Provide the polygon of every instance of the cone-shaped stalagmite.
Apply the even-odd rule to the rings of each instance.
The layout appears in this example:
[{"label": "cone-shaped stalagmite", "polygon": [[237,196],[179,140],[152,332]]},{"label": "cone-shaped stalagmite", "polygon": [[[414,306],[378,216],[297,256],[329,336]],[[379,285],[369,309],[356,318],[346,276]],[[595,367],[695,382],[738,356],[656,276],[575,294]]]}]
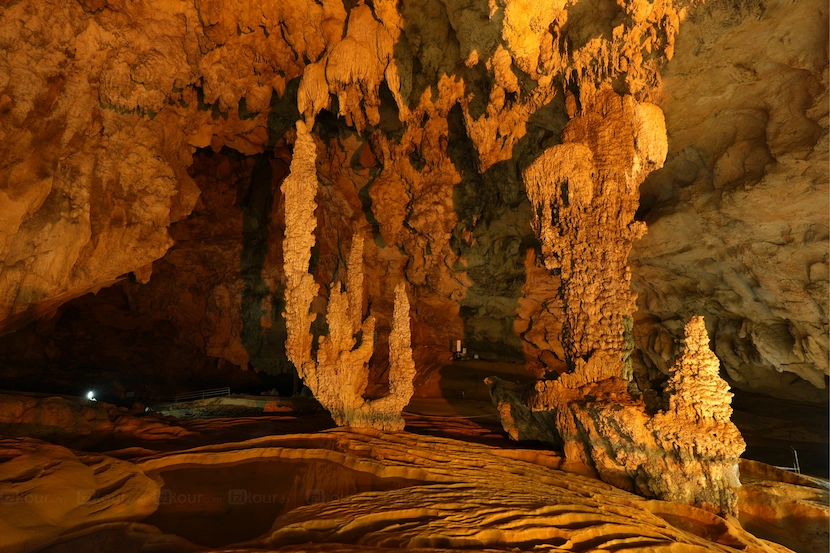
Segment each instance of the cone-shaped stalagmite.
[{"label": "cone-shaped stalagmite", "polygon": [[[668,397],[668,408],[658,413],[647,425],[660,447],[668,452],[667,457],[677,465],[659,479],[662,489],[653,490],[664,499],[697,503],[715,509],[719,508],[734,514],[737,508],[738,461],[745,448],[745,443],[738,429],[730,419],[732,412],[730,387],[719,375],[720,362],[708,346],[709,340],[703,317],[695,316],[685,326],[684,352],[674,365],[666,390]],[[663,471],[662,465],[651,466],[653,472]]]}]

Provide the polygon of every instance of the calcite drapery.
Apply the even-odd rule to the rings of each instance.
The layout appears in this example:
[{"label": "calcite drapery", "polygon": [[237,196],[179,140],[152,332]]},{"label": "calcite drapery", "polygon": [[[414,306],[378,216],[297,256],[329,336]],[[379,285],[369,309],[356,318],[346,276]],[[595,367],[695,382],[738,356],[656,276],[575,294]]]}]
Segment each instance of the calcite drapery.
[{"label": "calcite drapery", "polygon": [[415,368],[410,345],[409,302],[402,282],[395,289],[394,314],[389,342],[390,352],[389,393],[381,398],[367,400],[363,397],[368,381],[368,363],[374,348],[375,318],[370,316],[363,320],[363,238],[358,232],[354,235],[347,267],[347,288],[344,293],[339,282],[331,287],[326,317],[329,335],[320,338],[316,361],[312,356],[312,337],[310,327],[316,315],[309,312],[309,308],[319,288],[308,270],[314,239],[317,180],[315,166],[316,146],[304,123],[297,121],[297,138],[289,175],[281,186],[285,197],[285,214],[284,263],[287,282],[285,292],[286,306],[285,313],[287,332],[286,353],[313,394],[330,413],[339,426],[372,427],[387,431],[403,430],[404,424],[401,412],[412,396]]}]

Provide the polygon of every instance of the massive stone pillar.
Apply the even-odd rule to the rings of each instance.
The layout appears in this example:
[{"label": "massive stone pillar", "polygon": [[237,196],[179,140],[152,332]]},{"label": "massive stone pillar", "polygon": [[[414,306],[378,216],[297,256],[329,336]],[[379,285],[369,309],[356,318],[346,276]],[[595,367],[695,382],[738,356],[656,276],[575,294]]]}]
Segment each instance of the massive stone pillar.
[{"label": "massive stone pillar", "polygon": [[667,151],[666,129],[662,112],[656,105],[636,102],[631,96],[619,96],[610,88],[583,94],[581,111],[576,114],[576,97],[569,96],[567,102],[571,118],[563,133],[561,143],[547,150],[524,171],[524,179],[529,198],[534,207],[533,227],[542,244],[543,259],[547,269],[560,272],[565,317],[563,343],[571,373],[563,380],[573,387],[623,374],[624,322],[636,309],[636,296],[629,289],[630,273],[627,261],[633,242],[646,232],[645,224],[633,220],[639,201],[639,186],[649,173],[663,164]]},{"label": "massive stone pillar", "polygon": [[524,171],[524,180],[534,211],[533,227],[542,244],[544,266],[560,276],[564,316],[562,337],[568,369],[556,379],[539,381],[525,390],[490,378],[491,392],[506,429],[514,439],[541,439],[565,450],[565,468],[597,476],[612,484],[649,496],[691,502],[717,512],[736,512],[737,460],[745,444],[729,419],[731,395],[718,374],[719,363],[709,349],[703,318],[694,318],[687,327],[687,351],[677,365],[667,391],[669,408],[651,419],[641,398],[630,394],[626,361],[630,351],[627,323],[635,309],[636,295],[630,291],[627,258],[634,240],[646,233],[645,223],[633,220],[639,202],[639,186],[651,171],[662,166],[667,152],[666,126],[660,108],[605,89],[583,92],[579,110],[576,97],[569,96],[566,103],[571,119],[563,133],[561,143],[549,149]]}]

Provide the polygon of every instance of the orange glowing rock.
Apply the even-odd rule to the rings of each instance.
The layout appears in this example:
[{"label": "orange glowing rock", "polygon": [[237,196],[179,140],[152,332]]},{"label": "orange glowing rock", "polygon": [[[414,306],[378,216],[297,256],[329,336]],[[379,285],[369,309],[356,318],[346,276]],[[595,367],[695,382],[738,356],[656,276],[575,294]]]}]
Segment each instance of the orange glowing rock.
[{"label": "orange glowing rock", "polygon": [[409,318],[409,303],[403,282],[396,287],[392,331],[389,339],[390,355],[389,393],[385,397],[369,400],[364,398],[369,376],[368,362],[374,350],[375,319],[371,316],[363,319],[363,237],[359,234],[354,234],[347,266],[347,288],[344,293],[339,282],[332,285],[325,317],[330,334],[320,337],[316,360],[312,357],[310,325],[317,316],[308,310],[319,288],[307,271],[314,239],[317,180],[315,166],[315,145],[303,122],[297,121],[297,137],[290,175],[285,179],[282,189],[285,195],[286,229],[284,241],[284,265],[287,278],[285,315],[288,334],[286,341],[287,356],[315,397],[330,412],[338,426],[371,427],[389,431],[402,430],[405,425],[400,413],[412,397],[415,366],[411,353]]},{"label": "orange glowing rock", "polygon": [[[650,417],[641,398],[632,398],[625,380],[615,377],[571,387],[566,379],[542,381],[524,389],[490,378],[491,392],[506,429],[514,439],[540,439],[564,448],[567,459],[563,466],[571,470],[596,475],[613,485],[652,497],[697,505],[718,513],[737,514],[738,459],[746,447],[739,431],[731,421],[731,396],[726,383],[718,375],[719,362],[708,348],[708,339],[702,317],[695,317],[686,326],[686,350],[676,364],[667,390],[668,408]],[[618,358],[607,361],[611,367],[620,367]]]}]

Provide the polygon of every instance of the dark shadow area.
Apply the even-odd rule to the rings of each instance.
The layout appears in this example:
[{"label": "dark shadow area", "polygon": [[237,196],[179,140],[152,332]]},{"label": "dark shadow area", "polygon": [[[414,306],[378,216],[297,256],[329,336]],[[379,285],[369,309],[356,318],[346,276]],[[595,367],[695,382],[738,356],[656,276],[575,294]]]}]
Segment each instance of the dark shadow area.
[{"label": "dark shadow area", "polygon": [[472,283],[461,303],[460,314],[464,322],[464,338],[469,356],[478,355],[480,359],[525,362],[523,338],[514,331],[516,312],[526,280],[525,256],[528,249],[539,250],[539,242],[532,230],[530,222],[532,214],[521,174],[545,149],[557,143],[567,121],[562,95],[530,117],[525,136],[513,147],[513,158],[496,163],[483,173],[479,172],[479,162],[474,144],[467,134],[462,110],[459,105],[454,106],[448,116],[448,155],[463,179],[454,189],[454,206],[459,222],[453,236],[453,247],[463,260],[459,270],[464,270]]},{"label": "dark shadow area", "polygon": [[423,484],[423,482],[401,478],[381,478],[370,473],[354,470],[333,462],[321,460],[297,460],[273,458],[267,460],[242,462],[231,464],[186,467],[159,472],[165,483],[160,494],[158,510],[142,522],[156,526],[164,532],[181,536],[198,545],[217,547],[256,538],[269,530],[278,516],[296,508],[317,503],[332,501],[363,492],[392,490]]},{"label": "dark shadow area", "polygon": [[[285,341],[287,333],[282,313],[284,306],[282,287],[273,290],[268,281],[274,282],[277,275],[267,275],[266,261],[272,248],[281,250],[282,235],[273,236],[274,232],[282,230],[282,222],[272,225],[272,210],[278,204],[273,195],[288,172],[287,164],[283,160],[257,155],[252,172],[248,192],[241,205],[243,215],[241,260],[241,276],[244,282],[241,300],[241,313],[242,323],[241,340],[250,357],[252,367],[273,375],[282,374],[294,375],[295,369],[285,356]],[[284,390],[288,396],[293,392],[293,382],[292,389]]]},{"label": "dark shadow area", "polygon": [[608,41],[612,40],[614,27],[623,23],[624,12],[618,4],[612,0],[581,0],[568,7],[568,15],[566,24],[562,26],[560,48],[566,48],[569,53],[577,50],[583,47],[594,38],[601,38]]},{"label": "dark shadow area", "polygon": [[439,436],[500,447],[513,447],[550,449],[540,443],[512,442],[504,431],[496,409],[490,397],[489,389],[483,380],[489,376],[495,375],[512,382],[528,383],[535,379],[525,370],[524,364],[481,361],[457,361],[443,367],[430,378],[430,386],[433,396],[414,398],[404,412],[406,431],[418,434]]},{"label": "dark shadow area", "polygon": [[502,427],[497,416],[484,417],[469,419],[456,416],[436,416],[409,414],[403,414],[406,422],[406,431],[414,434],[452,439],[506,449],[533,449],[547,451],[552,451],[551,445],[536,441],[523,441],[519,442],[511,440]]},{"label": "dark shadow area", "polygon": [[0,338],[0,359],[4,360],[0,378],[0,389],[85,397],[88,391],[93,390],[97,399],[124,406],[140,399],[144,393],[170,395],[186,390],[231,386],[238,391],[270,389],[278,384],[265,375],[249,371],[229,371],[225,363],[192,346],[175,340],[179,331],[168,321],[134,311],[121,284],[101,290],[97,295],[89,294],[65,304],[52,319],[45,319]]},{"label": "dark shadow area", "polygon": [[[499,163],[484,174],[478,173],[479,166],[474,145],[466,134],[461,106],[457,105],[450,111],[448,119],[449,130],[447,153],[463,179],[453,190],[454,209],[460,222],[454,233],[452,244],[463,260],[467,260],[466,266],[458,268],[465,271],[472,283],[461,302],[460,315],[464,322],[464,341],[469,355],[478,355],[483,359],[524,362],[521,343],[512,329],[517,304],[525,280],[524,251],[522,245],[534,240],[529,222],[525,230],[521,228],[521,213],[504,200],[514,200],[515,192],[521,184],[514,162]],[[508,219],[519,219],[515,223]]]},{"label": "dark shadow area", "polygon": [[290,129],[292,129],[300,117],[297,107],[297,94],[300,81],[300,76],[286,83],[286,88],[281,98],[278,94],[272,94],[270,108],[267,121],[267,132],[269,140],[269,149],[274,148],[279,140],[281,140]]},{"label": "dark shadow area", "polygon": [[808,404],[803,402],[789,401],[734,389],[732,420],[739,429],[747,445],[743,458],[757,460],[774,466],[793,467],[795,462],[794,449],[802,473],[827,479],[830,478],[830,413],[826,404]]}]

